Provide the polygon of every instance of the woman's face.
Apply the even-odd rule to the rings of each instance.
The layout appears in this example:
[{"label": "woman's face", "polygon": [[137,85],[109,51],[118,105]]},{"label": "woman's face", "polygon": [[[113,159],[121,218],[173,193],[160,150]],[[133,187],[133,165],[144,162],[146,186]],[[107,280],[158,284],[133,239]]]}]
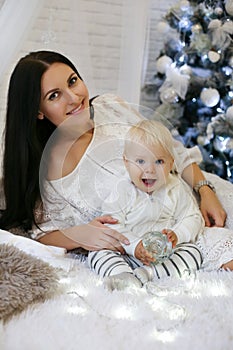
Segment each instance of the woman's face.
[{"label": "woman's face", "polygon": [[[40,111],[38,116],[39,120],[45,117],[49,120],[56,126],[58,126],[70,117],[79,117],[83,114],[82,111],[89,107],[89,95],[85,84],[77,75],[72,68],[65,64],[61,63],[53,63],[42,76],[41,83],[41,92]],[[80,122],[77,118],[77,124]]]}]

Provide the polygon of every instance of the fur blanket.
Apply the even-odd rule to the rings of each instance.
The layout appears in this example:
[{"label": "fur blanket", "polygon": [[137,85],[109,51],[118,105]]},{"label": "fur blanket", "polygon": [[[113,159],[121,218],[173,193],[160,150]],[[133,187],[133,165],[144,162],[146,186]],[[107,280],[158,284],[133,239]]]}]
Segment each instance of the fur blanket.
[{"label": "fur blanket", "polygon": [[49,297],[49,294],[56,290],[58,277],[54,269],[48,264],[39,259],[36,258],[21,251],[13,246],[5,244],[0,244],[0,251],[1,262],[0,267],[0,319],[5,321],[13,315],[19,313],[26,307],[32,303],[42,301]]},{"label": "fur blanket", "polygon": [[[0,231],[4,255],[7,249],[12,253],[12,245],[15,249],[14,254],[5,262],[5,274],[1,274],[1,283],[10,278],[16,266],[18,270],[16,289],[17,298],[23,300],[24,291],[33,297],[24,299],[24,304],[12,311],[12,305],[10,315],[1,315],[0,332],[0,349],[5,350],[60,350],[64,349],[125,350],[131,348],[135,350],[191,349],[232,350],[233,344],[232,309],[233,287],[233,273],[224,271],[214,272],[206,272],[200,271],[195,275],[185,276],[181,279],[168,278],[156,283],[149,283],[141,289],[109,292],[104,287],[101,279],[88,269],[85,264],[65,254],[63,250],[51,247],[47,247],[23,237],[17,237],[5,231]],[[4,301],[1,300],[1,309],[4,302],[7,311],[9,303],[5,293]],[[24,271],[28,273],[31,277],[26,279]],[[33,267],[30,273],[29,264]],[[20,253],[22,258],[20,268]]]}]

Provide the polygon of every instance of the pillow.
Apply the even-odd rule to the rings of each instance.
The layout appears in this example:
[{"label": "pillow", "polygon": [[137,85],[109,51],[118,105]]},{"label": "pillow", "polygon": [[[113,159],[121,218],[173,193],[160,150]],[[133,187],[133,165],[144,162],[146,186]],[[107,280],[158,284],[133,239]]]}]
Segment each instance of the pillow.
[{"label": "pillow", "polygon": [[40,302],[52,296],[58,288],[58,276],[55,268],[54,268],[47,263],[24,252],[13,246],[6,244],[0,244],[0,320],[7,321],[12,316],[20,312],[30,305],[36,302]]}]

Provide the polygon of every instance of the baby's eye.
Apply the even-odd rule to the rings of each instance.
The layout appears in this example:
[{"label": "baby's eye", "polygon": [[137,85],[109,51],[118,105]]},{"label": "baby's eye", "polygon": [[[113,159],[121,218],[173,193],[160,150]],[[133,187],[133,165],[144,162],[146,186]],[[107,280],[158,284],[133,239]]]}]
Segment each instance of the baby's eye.
[{"label": "baby's eye", "polygon": [[76,75],[72,77],[69,81],[69,86],[71,86],[75,84],[77,82],[78,78]]},{"label": "baby's eye", "polygon": [[53,92],[50,96],[49,94],[49,100],[53,101],[55,99],[59,96],[59,92],[57,91]]},{"label": "baby's eye", "polygon": [[163,159],[159,159],[155,161],[155,164],[160,165],[164,164],[164,160]]},{"label": "baby's eye", "polygon": [[142,165],[145,163],[145,160],[141,159],[137,159],[136,162],[137,164]]}]

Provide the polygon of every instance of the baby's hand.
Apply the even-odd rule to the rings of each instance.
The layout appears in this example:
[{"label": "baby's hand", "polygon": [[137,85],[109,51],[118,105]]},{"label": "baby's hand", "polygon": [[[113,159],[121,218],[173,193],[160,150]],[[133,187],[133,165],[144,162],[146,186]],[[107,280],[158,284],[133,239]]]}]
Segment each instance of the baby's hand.
[{"label": "baby's hand", "polygon": [[144,265],[151,265],[149,264],[155,261],[155,260],[152,256],[144,247],[142,241],[140,241],[136,247],[135,250],[134,254],[136,258],[140,260]]},{"label": "baby's hand", "polygon": [[176,245],[178,241],[178,240],[177,236],[175,232],[169,229],[163,229],[162,232],[163,234],[167,235],[168,241],[172,243],[172,247],[173,249]]}]

